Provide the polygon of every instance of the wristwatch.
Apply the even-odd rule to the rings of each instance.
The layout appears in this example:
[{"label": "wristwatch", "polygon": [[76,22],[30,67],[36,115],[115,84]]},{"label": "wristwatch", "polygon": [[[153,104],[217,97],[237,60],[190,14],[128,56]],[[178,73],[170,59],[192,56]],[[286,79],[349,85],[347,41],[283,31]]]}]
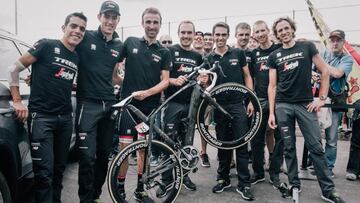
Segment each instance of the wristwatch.
[{"label": "wristwatch", "polygon": [[328,98],[326,96],[322,95],[318,98],[321,100],[324,101]]}]

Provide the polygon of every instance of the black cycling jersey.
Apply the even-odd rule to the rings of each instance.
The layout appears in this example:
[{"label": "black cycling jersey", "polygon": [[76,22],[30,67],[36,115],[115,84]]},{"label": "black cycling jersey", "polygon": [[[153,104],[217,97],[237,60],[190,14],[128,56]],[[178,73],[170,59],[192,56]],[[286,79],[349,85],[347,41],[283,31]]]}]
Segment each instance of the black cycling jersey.
[{"label": "black cycling jersey", "polygon": [[31,90],[28,109],[29,108],[30,112],[38,112],[52,114],[67,114],[72,112],[71,98],[72,86],[74,79],[77,74],[79,58],[77,53],[67,49],[60,40],[42,39],[37,42],[28,52],[38,60],[32,64],[32,71],[31,76],[32,80],[31,85]]},{"label": "black cycling jersey", "polygon": [[106,37],[102,33],[99,26],[99,30],[90,31],[86,31],[83,41],[78,46],[76,50],[78,51],[80,57],[78,82],[77,89],[77,98],[82,99],[90,99],[108,101],[114,101],[115,99],[113,84],[111,80],[114,68],[118,62],[121,62],[120,57],[123,48],[123,44],[116,33],[114,32],[112,40],[106,42]]}]

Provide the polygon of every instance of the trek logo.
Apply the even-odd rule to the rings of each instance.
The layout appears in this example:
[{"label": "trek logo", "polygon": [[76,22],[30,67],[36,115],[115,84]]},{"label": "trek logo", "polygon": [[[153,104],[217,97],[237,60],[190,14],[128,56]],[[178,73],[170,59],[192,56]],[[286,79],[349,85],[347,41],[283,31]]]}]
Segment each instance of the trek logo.
[{"label": "trek logo", "polygon": [[60,54],[60,48],[56,47],[54,49],[54,53],[56,54]]},{"label": "trek logo", "polygon": [[63,64],[75,69],[76,71],[77,69],[77,65],[74,63],[66,59],[65,59],[58,57],[53,57],[55,58],[55,62],[58,63]]},{"label": "trek logo", "polygon": [[184,63],[182,62],[193,64],[195,65],[196,63],[196,61],[192,59],[186,58],[175,58],[175,62],[179,62]]},{"label": "trek logo", "polygon": [[229,59],[229,60],[230,65],[234,65],[233,66],[238,64],[238,59]]},{"label": "trek logo", "polygon": [[113,57],[118,57],[119,56],[119,52],[115,50],[111,49],[110,50]]},{"label": "trek logo", "polygon": [[66,72],[64,67],[62,67],[55,75],[55,77],[60,78],[62,78],[66,80],[70,80],[74,79],[74,73]]},{"label": "trek logo", "polygon": [[288,62],[284,63],[284,71],[287,71],[292,70],[298,67],[299,66],[299,62],[297,61],[293,62],[288,64]]},{"label": "trek logo", "polygon": [[297,58],[303,58],[303,52],[297,52],[299,53],[294,53],[283,57],[278,59],[280,63],[290,59]]},{"label": "trek logo", "polygon": [[178,70],[178,72],[186,72],[187,73],[192,72],[193,68],[185,65],[183,64],[181,64]]},{"label": "trek logo", "polygon": [[152,54],[153,60],[153,61],[158,62],[162,59],[161,57],[155,54]]},{"label": "trek logo", "polygon": [[263,57],[258,57],[257,60],[257,62],[263,62],[267,61],[267,60],[269,56],[261,56]]},{"label": "trek logo", "polygon": [[267,67],[265,63],[261,63],[260,66],[260,71],[262,71],[269,70],[269,69],[268,65]]}]

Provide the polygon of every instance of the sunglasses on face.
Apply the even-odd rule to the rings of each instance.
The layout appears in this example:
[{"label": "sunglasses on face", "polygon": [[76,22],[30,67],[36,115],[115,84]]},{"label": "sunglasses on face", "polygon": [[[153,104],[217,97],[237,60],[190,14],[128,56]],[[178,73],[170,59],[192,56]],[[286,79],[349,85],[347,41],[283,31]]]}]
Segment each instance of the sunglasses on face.
[{"label": "sunglasses on face", "polygon": [[194,39],[196,41],[203,41],[203,37],[199,36],[195,36]]},{"label": "sunglasses on face", "polygon": [[160,42],[163,44],[172,44],[172,41],[170,40],[165,40]]}]

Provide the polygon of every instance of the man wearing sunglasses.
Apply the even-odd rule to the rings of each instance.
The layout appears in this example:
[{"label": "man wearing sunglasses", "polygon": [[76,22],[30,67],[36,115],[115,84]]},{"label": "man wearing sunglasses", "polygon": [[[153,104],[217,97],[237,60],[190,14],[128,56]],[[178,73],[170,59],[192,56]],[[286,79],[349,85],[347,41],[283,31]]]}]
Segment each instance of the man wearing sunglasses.
[{"label": "man wearing sunglasses", "polygon": [[170,48],[168,47],[172,46],[173,42],[171,36],[167,35],[162,35],[159,39],[160,42],[163,47]]},{"label": "man wearing sunglasses", "polygon": [[202,55],[204,55],[204,36],[203,32],[199,31],[196,31],[194,37],[194,39],[192,45],[194,50]]}]

